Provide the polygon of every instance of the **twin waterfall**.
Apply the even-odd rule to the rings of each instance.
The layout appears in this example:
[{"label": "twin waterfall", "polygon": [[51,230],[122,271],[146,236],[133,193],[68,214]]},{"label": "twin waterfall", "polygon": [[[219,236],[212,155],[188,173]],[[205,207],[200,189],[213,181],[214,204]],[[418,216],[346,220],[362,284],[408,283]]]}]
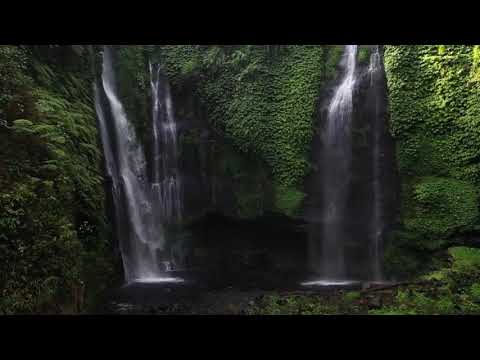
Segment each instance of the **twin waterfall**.
[{"label": "twin waterfall", "polygon": [[154,148],[153,153],[153,182],[148,179],[144,151],[137,139],[134,130],[128,120],[123,106],[117,94],[115,73],[113,68],[112,49],[105,45],[103,55],[103,66],[101,78],[101,88],[95,85],[95,94],[96,108],[104,151],[107,173],[111,180],[116,232],[121,249],[126,282],[173,280],[165,275],[171,266],[169,256],[165,252],[166,239],[164,225],[169,220],[181,218],[180,186],[177,166],[176,131],[168,84],[159,81],[159,70],[152,71],[153,125]]},{"label": "twin waterfall", "polygon": [[[341,285],[360,280],[383,281],[381,253],[382,239],[386,224],[383,173],[385,120],[381,114],[384,104],[381,99],[385,82],[380,49],[377,45],[372,51],[368,68],[358,64],[359,46],[347,45],[340,64],[341,76],[325,108],[317,149],[313,153],[314,161],[319,164],[312,178],[311,195],[305,211],[309,219],[310,257],[316,280],[304,283],[312,285]],[[182,281],[167,275],[175,263],[174,257],[170,252],[168,229],[182,221],[183,210],[182,180],[179,168],[178,125],[175,119],[168,80],[157,64],[148,63],[152,100],[151,142],[148,171],[144,149],[138,140],[117,92],[117,85],[113,66],[115,54],[110,46],[104,46],[101,81],[95,83],[95,103],[104,151],[107,178],[111,183],[114,220],[127,282],[164,281]],[[355,134],[367,133],[362,142],[368,145],[358,145]],[[358,97],[360,87],[364,97]]]}]

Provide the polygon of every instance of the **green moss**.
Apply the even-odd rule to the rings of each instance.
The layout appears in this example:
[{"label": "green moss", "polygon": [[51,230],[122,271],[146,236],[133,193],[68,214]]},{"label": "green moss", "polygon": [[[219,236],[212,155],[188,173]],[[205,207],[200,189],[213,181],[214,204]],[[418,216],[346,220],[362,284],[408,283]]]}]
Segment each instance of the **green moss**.
[{"label": "green moss", "polygon": [[313,132],[312,128],[313,118],[322,83],[330,77],[339,58],[338,47],[314,46],[281,46],[276,49],[250,45],[248,46],[163,46],[158,49],[158,57],[177,91],[187,84],[194,84],[198,97],[206,108],[207,116],[213,125],[222,130],[238,149],[253,156],[260,156],[270,168],[272,175],[272,182],[288,189],[288,194],[277,194],[277,208],[289,213],[295,212],[301,203],[301,194],[293,189],[300,187],[304,177],[309,172],[309,165],[306,159]]},{"label": "green moss", "polygon": [[417,314],[412,311],[405,311],[394,308],[384,307],[385,308],[377,309],[373,309],[368,311],[368,315],[378,315],[385,316],[404,315],[413,315]]},{"label": "green moss", "polygon": [[423,245],[423,238],[415,233],[404,231],[399,231],[392,233],[386,244],[384,252],[384,262],[385,272],[387,276],[392,278],[409,279],[413,278],[420,273],[428,270],[428,268],[431,262],[431,257],[429,253],[425,251],[425,247]]},{"label": "green moss", "polygon": [[480,249],[464,247],[451,247],[447,252],[450,257],[451,262],[441,263],[431,272],[422,277],[422,283],[418,285],[407,285],[399,290],[393,302],[379,310],[373,312],[378,314],[393,312],[408,314],[480,314],[480,300]]},{"label": "green moss", "polygon": [[267,195],[264,188],[266,173],[263,164],[257,160],[242,156],[225,144],[222,156],[223,168],[223,174],[228,175],[232,182],[232,186],[236,202],[236,215],[241,218],[253,218],[259,216],[263,213],[265,203]]},{"label": "green moss", "polygon": [[[111,250],[107,246],[104,216],[104,203],[103,181],[101,173],[101,151],[98,146],[98,137],[92,100],[90,72],[84,70],[82,58],[77,56],[76,65],[62,62],[72,50],[67,47],[52,48],[46,46],[39,49],[23,49],[27,66],[20,67],[19,84],[10,84],[9,92],[12,96],[6,103],[0,105],[8,117],[9,127],[0,128],[0,206],[2,213],[0,220],[0,232],[2,260],[0,267],[0,312],[9,314],[16,313],[73,312],[74,294],[82,281],[87,285],[86,300],[88,305],[98,289],[110,283],[113,270]],[[99,271],[99,262],[106,264],[101,268],[108,280],[98,282],[100,275],[93,276],[91,272]],[[87,255],[97,258],[95,262],[87,261]],[[0,70],[4,64],[0,61]]]},{"label": "green moss", "polygon": [[349,303],[352,302],[359,300],[361,296],[360,292],[356,291],[348,291],[344,296],[344,301],[349,302]]},{"label": "green moss", "polygon": [[478,131],[480,118],[480,83],[476,80],[478,63],[477,46],[451,45],[414,45],[410,46],[385,46],[385,66],[387,77],[391,118],[390,123],[390,130],[396,141],[398,164],[402,183],[401,216],[410,240],[412,251],[422,251],[437,248],[447,243],[453,235],[474,230],[478,222],[478,196],[476,190],[480,184],[480,168],[478,163],[480,144],[480,135]]},{"label": "green moss", "polygon": [[288,187],[280,185],[276,187],[276,191],[275,204],[276,208],[285,214],[289,216],[293,216],[305,197],[304,193],[292,187]]},{"label": "green moss", "polygon": [[118,88],[118,93],[130,122],[134,125],[140,141],[145,141],[147,135],[149,131],[149,126],[150,110],[148,93],[149,89],[149,83],[148,62],[147,55],[143,46],[134,45],[128,46],[120,46],[118,49],[115,63]]},{"label": "green moss", "polygon": [[422,275],[422,279],[429,281],[438,281],[442,282],[447,280],[448,274],[448,272],[443,269],[439,270],[437,270],[423,276]]},{"label": "green moss", "polygon": [[470,295],[473,301],[477,303],[480,303],[480,283],[474,283],[470,288]]},{"label": "green moss", "polygon": [[249,309],[247,314],[254,315],[325,315],[338,313],[338,305],[331,303],[320,297],[296,296],[289,296],[269,295],[262,299],[262,301]]},{"label": "green moss", "polygon": [[480,268],[480,249],[471,248],[465,247],[454,247],[449,249],[449,253],[452,258],[453,264],[452,268],[459,271],[466,272],[470,271],[473,269]]},{"label": "green moss", "polygon": [[473,225],[478,221],[478,195],[476,190],[472,185],[467,182],[447,178],[425,177],[420,180],[413,188],[413,201],[411,212],[405,219],[405,224],[407,229],[421,234],[426,240],[430,238],[434,240],[445,238],[449,236],[455,231],[472,229]]},{"label": "green moss", "polygon": [[361,64],[366,64],[368,63],[370,58],[371,52],[370,48],[364,46],[360,46],[358,52],[358,62]]}]

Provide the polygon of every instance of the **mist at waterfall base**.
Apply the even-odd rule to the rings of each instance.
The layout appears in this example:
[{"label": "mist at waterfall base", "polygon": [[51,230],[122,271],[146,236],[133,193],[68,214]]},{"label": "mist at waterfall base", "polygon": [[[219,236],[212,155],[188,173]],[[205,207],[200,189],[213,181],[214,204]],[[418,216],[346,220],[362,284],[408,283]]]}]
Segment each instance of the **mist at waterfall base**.
[{"label": "mist at waterfall base", "polygon": [[[134,130],[128,119],[123,106],[117,94],[116,81],[113,64],[113,52],[109,46],[104,46],[101,80],[95,86],[95,101],[105,159],[107,176],[111,183],[111,190],[113,201],[115,230],[121,252],[126,282],[179,282],[183,280],[167,275],[172,267],[172,252],[167,250],[167,244],[165,234],[165,223],[180,216],[178,176],[175,167],[176,149],[172,149],[175,145],[175,128],[168,91],[165,84],[160,82],[158,74],[152,81],[152,92],[154,97],[153,122],[153,134],[156,146],[154,152],[154,172],[153,183],[148,179],[144,150],[138,141]],[[163,156],[159,156],[161,145]]]},{"label": "mist at waterfall base", "polygon": [[340,75],[325,98],[312,147],[312,162],[317,166],[307,181],[308,197],[306,203],[305,217],[308,222],[310,279],[301,284],[305,286],[346,286],[361,282],[385,282],[382,266],[382,247],[384,235],[392,216],[392,184],[393,144],[387,131],[386,118],[387,101],[386,96],[386,85],[380,47],[372,47],[368,66],[358,63],[358,45],[346,45],[340,65]]}]

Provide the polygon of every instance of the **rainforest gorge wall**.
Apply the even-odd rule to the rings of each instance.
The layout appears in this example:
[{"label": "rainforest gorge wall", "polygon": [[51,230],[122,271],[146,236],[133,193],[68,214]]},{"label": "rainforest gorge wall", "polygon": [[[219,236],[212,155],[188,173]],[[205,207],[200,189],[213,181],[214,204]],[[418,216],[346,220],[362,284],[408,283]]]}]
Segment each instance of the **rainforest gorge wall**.
[{"label": "rainforest gorge wall", "polygon": [[118,256],[109,245],[105,208],[105,194],[103,184],[102,151],[99,145],[92,95],[93,74],[88,53],[81,47],[53,46],[0,46],[0,53],[0,138],[0,207],[1,287],[0,306],[2,313],[76,312],[92,307],[108,282],[115,276],[114,265]]},{"label": "rainforest gorge wall", "polygon": [[441,259],[442,251],[453,244],[478,245],[479,215],[478,211],[479,159],[480,139],[477,134],[480,117],[480,92],[479,47],[457,45],[413,46],[387,46],[385,52],[385,65],[388,82],[390,113],[390,130],[396,142],[398,168],[401,179],[401,229],[395,234],[386,255],[385,264],[398,272],[414,272]]},{"label": "rainforest gorge wall", "polygon": [[[148,157],[153,145],[150,140],[152,97],[150,87],[149,63],[158,64],[170,83],[175,113],[179,128],[180,169],[183,179],[185,217],[182,224],[202,240],[194,246],[197,258],[214,256],[201,250],[223,246],[236,247],[245,255],[262,246],[265,253],[279,246],[271,227],[289,239],[282,261],[290,256],[289,248],[305,242],[304,209],[308,201],[308,178],[316,168],[312,155],[316,128],[323,122],[322,105],[338,78],[338,67],[344,46],[234,45],[121,45],[112,47],[120,98]],[[104,176],[104,161],[95,112],[93,84],[101,71],[101,46],[0,46],[0,225],[0,311],[4,313],[79,312],[93,309],[107,289],[122,282],[122,267],[111,216],[110,183]],[[478,246],[479,216],[478,187],[480,179],[480,47],[455,45],[389,46],[381,47],[387,82],[385,92],[388,108],[385,118],[393,148],[392,185],[396,194],[386,238],[384,264],[388,275],[397,278],[409,278],[446,265],[451,246]],[[367,73],[372,46],[360,46],[358,55],[359,71]],[[206,234],[205,227],[219,217],[229,219],[226,227],[235,229]],[[370,129],[359,116],[356,132],[360,151],[363,138],[368,138]],[[359,150],[356,165],[367,163]],[[261,237],[273,238],[267,244]]]},{"label": "rainforest gorge wall", "polygon": [[[182,127],[182,151],[190,155],[182,158],[192,163],[184,166],[186,172],[190,172],[195,163],[202,164],[198,170],[211,178],[205,185],[212,198],[212,206],[217,206],[230,215],[249,218],[260,215],[267,210],[274,210],[292,216],[300,207],[303,197],[302,181],[309,170],[308,152],[312,134],[312,122],[322,85],[335,75],[335,69],[342,52],[342,46],[174,46],[133,47],[121,49],[120,67],[129,68],[124,75],[143,79],[137,93],[139,98],[145,98],[143,92],[148,91],[148,73],[144,72],[147,61],[158,63],[170,80],[178,119]],[[131,82],[124,80],[126,102],[132,104],[131,111],[133,118],[144,119],[141,106],[133,110],[133,94],[128,94]],[[229,185],[228,194],[218,196],[227,181]],[[230,178],[221,180],[217,178],[222,176]]]}]

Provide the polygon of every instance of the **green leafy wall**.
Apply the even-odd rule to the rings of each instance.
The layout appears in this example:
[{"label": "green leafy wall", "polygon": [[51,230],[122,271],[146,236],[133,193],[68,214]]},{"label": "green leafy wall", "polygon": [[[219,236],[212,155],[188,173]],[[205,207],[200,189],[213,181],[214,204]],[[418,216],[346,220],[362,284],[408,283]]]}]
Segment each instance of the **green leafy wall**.
[{"label": "green leafy wall", "polygon": [[[455,236],[478,230],[478,191],[480,183],[480,70],[479,66],[480,52],[479,46],[455,45],[410,45],[406,46],[385,46],[385,66],[387,75],[391,118],[390,126],[397,145],[397,157],[402,187],[402,206],[401,217],[403,228],[396,242],[397,246],[413,251],[438,249],[445,246]],[[396,262],[392,251],[387,257],[387,261]],[[408,267],[409,264],[399,262],[399,266]]]},{"label": "green leafy wall", "polygon": [[310,168],[308,151],[313,132],[313,118],[323,83],[333,75],[341,53],[341,47],[331,46],[251,46],[164,46],[151,50],[152,56],[159,60],[177,89],[194,84],[194,88],[205,107],[209,121],[224,132],[241,151],[257,156],[267,163],[272,175],[272,183],[275,189],[275,209],[292,216],[300,206],[304,196],[302,185],[303,180]]},{"label": "green leafy wall", "polygon": [[0,100],[0,254],[0,313],[76,312],[92,307],[113,275],[113,252],[107,241],[107,228],[104,217],[103,175],[92,95],[92,74],[86,51],[81,56],[68,46],[0,46],[0,74],[5,81],[0,81],[2,96]]}]

